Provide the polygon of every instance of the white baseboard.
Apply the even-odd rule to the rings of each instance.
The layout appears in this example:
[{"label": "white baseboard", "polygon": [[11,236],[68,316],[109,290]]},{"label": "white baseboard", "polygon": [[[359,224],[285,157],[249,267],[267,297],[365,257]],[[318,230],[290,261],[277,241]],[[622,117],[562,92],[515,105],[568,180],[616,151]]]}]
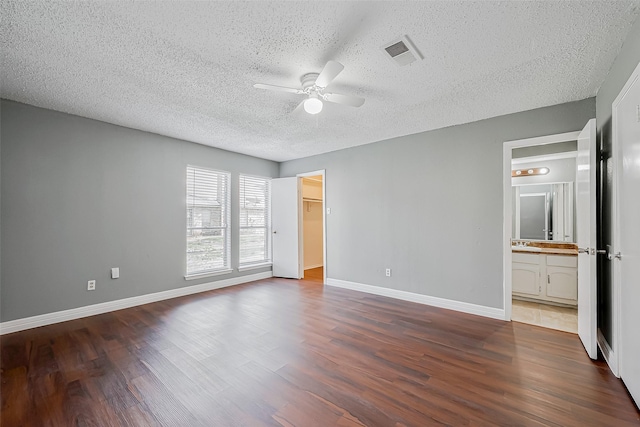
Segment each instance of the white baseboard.
[{"label": "white baseboard", "polygon": [[504,309],[495,308],[457,301],[392,289],[352,282],[337,279],[327,278],[326,285],[333,286],[398,299],[462,312],[501,320],[505,319]]},{"label": "white baseboard", "polygon": [[164,291],[81,307],[14,320],[0,323],[0,335],[11,333],[33,328],[81,318],[155,302],[193,294],[236,285],[272,277],[272,271],[265,272],[242,276]]},{"label": "white baseboard", "polygon": [[619,375],[617,363],[617,358],[613,350],[602,333],[603,332],[598,328],[597,335],[597,341],[598,345],[610,369],[615,376],[619,378]]},{"label": "white baseboard", "polygon": [[314,269],[316,268],[323,267],[323,264],[321,263],[319,264],[312,265],[306,266],[305,265],[304,270]]}]

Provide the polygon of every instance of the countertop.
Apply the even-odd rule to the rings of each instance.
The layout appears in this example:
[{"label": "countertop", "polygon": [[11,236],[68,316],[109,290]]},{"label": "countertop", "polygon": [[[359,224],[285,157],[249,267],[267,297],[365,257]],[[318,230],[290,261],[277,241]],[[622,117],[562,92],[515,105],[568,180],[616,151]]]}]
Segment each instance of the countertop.
[{"label": "countertop", "polygon": [[537,248],[534,250],[527,247],[520,247],[512,246],[512,252],[523,253],[538,254],[553,255],[576,256],[578,255],[578,251],[575,249],[551,248]]}]

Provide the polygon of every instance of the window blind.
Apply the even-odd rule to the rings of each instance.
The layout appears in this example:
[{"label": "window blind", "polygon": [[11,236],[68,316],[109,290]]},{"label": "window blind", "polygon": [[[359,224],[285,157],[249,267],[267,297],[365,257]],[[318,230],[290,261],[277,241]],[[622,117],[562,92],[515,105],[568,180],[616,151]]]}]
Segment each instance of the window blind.
[{"label": "window blind", "polygon": [[186,194],[187,216],[187,265],[186,272],[187,276],[213,272],[230,268],[230,226],[229,222],[230,204],[229,190],[230,174],[226,172],[207,169],[188,165],[187,170],[187,185]]},{"label": "window blind", "polygon": [[240,175],[239,187],[240,209],[240,219],[239,260],[240,266],[244,266],[271,262],[271,220],[270,216],[271,188],[271,180],[267,178],[244,175]]}]

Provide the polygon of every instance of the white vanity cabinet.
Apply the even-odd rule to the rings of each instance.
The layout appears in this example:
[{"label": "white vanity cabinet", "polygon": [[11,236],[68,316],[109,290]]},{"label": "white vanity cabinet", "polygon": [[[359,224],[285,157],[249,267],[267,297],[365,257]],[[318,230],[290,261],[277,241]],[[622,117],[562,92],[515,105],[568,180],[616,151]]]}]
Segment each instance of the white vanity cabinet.
[{"label": "white vanity cabinet", "polygon": [[512,258],[512,290],[514,296],[572,305],[577,305],[577,256],[569,256],[545,254],[523,253],[514,252]]}]

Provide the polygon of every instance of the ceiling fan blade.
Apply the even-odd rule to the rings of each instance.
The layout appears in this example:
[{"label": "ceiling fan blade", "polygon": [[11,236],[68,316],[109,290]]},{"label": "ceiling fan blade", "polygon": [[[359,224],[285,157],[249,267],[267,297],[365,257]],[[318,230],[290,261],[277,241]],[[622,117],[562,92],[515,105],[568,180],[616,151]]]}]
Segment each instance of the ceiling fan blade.
[{"label": "ceiling fan blade", "polygon": [[315,84],[320,87],[324,88],[328,86],[339,73],[344,69],[343,65],[335,61],[330,60],[326,64],[316,80]]},{"label": "ceiling fan blade", "polygon": [[300,89],[285,87],[273,85],[263,84],[258,84],[253,84],[254,88],[270,90],[275,91],[279,91],[297,94],[304,94],[304,92]]},{"label": "ceiling fan blade", "polygon": [[365,99],[355,96],[339,94],[331,93],[324,93],[326,101],[355,107],[359,107],[363,105],[365,101]]}]

